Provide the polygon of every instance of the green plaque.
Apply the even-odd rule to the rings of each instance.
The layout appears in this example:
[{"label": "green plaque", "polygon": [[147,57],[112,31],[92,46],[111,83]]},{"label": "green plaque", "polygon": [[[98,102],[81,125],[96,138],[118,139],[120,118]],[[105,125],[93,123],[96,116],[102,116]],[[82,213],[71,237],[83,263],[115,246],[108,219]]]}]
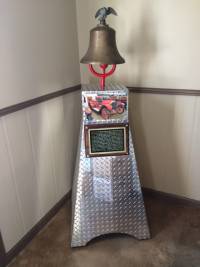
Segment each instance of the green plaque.
[{"label": "green plaque", "polygon": [[129,125],[127,124],[102,124],[98,125],[94,124],[96,125],[85,125],[85,136],[86,156],[88,157],[103,156],[126,155],[128,154],[128,131]]}]

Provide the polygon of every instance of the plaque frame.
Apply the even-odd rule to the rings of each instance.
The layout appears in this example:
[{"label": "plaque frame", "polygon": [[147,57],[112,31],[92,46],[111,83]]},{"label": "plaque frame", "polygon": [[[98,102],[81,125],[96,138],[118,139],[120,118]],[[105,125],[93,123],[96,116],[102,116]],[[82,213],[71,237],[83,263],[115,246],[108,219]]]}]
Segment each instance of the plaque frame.
[{"label": "plaque frame", "polygon": [[[113,156],[117,156],[128,155],[129,153],[129,123],[125,122],[127,123],[120,123],[100,124],[88,124],[84,125],[85,153],[87,158],[92,157],[100,157]],[[123,129],[124,131],[124,149],[122,150],[103,152],[92,152],[91,149],[90,133],[94,130],[94,131],[99,130],[99,131],[104,130],[110,130],[113,129]]]}]

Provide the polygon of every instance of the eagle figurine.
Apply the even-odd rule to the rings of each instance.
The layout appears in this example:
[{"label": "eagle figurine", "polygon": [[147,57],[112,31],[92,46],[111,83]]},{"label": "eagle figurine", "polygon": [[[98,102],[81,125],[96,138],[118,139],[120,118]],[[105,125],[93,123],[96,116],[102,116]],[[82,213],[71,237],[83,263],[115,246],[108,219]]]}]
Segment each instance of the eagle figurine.
[{"label": "eagle figurine", "polygon": [[111,7],[105,8],[107,7],[103,7],[98,10],[97,11],[95,15],[96,20],[97,19],[97,17],[100,22],[100,24],[106,25],[106,19],[108,15],[112,14],[117,16],[117,12]]}]

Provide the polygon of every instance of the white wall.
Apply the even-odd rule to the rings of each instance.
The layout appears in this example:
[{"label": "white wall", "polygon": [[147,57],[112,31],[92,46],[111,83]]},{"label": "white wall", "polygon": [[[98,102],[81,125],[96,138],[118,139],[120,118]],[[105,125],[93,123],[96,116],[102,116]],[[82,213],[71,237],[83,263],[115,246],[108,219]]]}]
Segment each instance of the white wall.
[{"label": "white wall", "polygon": [[[55,205],[71,188],[78,136],[80,115],[80,92],[68,94],[5,116],[0,119],[0,229],[7,252]],[[73,86],[80,83],[80,73],[79,68],[75,2],[71,0],[16,0],[0,0],[0,108],[4,107],[67,87]]]},{"label": "white wall", "polygon": [[[108,0],[83,0],[76,0],[79,41],[79,49],[80,59],[85,53],[88,46],[89,34],[89,30],[97,25],[97,21],[93,18],[97,9],[103,6],[112,6],[118,13],[118,17],[110,15],[108,19],[109,25],[115,29],[117,33],[117,43],[119,51],[126,60],[126,64],[119,65],[116,72],[113,77],[114,80],[123,83],[128,86],[138,86],[185,89],[200,89],[199,69],[200,69],[199,51],[200,43],[200,33],[199,29],[200,19],[199,13],[200,7],[200,1],[196,0],[169,0],[165,1],[155,0]],[[81,65],[81,74],[83,83],[93,80],[86,67]]]},{"label": "white wall", "polygon": [[80,83],[80,78],[78,56],[78,47],[77,38],[75,1],[69,0],[0,0],[0,93],[0,108],[1,108],[27,100],[61,89]]},{"label": "white wall", "polygon": [[136,148],[136,152],[142,184],[146,187],[173,194],[193,199],[200,200],[200,168],[199,164],[200,154],[200,98],[193,96],[179,96],[144,94],[135,94],[131,93],[131,121],[134,134],[134,141]]},{"label": "white wall", "polygon": [[[111,0],[107,1],[87,0],[76,0],[79,41],[79,58],[83,56],[87,50],[89,37],[89,30],[97,25],[94,16],[97,9],[103,6],[112,6],[118,13],[118,17],[110,15],[108,19],[110,26],[116,29],[118,50],[126,60],[126,64],[119,65],[112,79],[128,86],[136,86],[183,89],[200,89],[200,81],[199,77],[200,63],[199,57],[200,37],[199,27],[200,23],[200,0],[170,0],[166,1],[152,0],[123,0]],[[131,121],[135,134],[136,153],[143,186],[178,195],[200,200],[200,168],[199,164],[200,152],[200,129],[199,122],[200,102],[199,97],[185,96],[175,96],[144,94],[131,94]],[[81,72],[82,83],[97,82],[96,78],[92,78],[85,65],[81,65]]]},{"label": "white wall", "polygon": [[0,168],[1,172],[0,179],[0,227],[7,252],[71,189],[71,183],[73,175],[78,136],[80,122],[80,91],[75,93],[70,93],[66,95],[31,107],[6,116],[0,119]]}]

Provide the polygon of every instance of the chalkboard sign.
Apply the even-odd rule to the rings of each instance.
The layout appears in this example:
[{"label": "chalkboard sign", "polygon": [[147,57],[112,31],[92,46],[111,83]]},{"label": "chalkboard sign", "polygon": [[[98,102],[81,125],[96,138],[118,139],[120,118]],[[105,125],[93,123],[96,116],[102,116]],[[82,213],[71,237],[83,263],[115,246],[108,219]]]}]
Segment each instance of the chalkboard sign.
[{"label": "chalkboard sign", "polygon": [[128,123],[124,124],[125,123],[120,123],[116,124],[105,124],[85,125],[85,140],[86,156],[89,157],[106,156],[127,155],[128,153],[128,138],[129,130],[128,132],[129,127]]}]

